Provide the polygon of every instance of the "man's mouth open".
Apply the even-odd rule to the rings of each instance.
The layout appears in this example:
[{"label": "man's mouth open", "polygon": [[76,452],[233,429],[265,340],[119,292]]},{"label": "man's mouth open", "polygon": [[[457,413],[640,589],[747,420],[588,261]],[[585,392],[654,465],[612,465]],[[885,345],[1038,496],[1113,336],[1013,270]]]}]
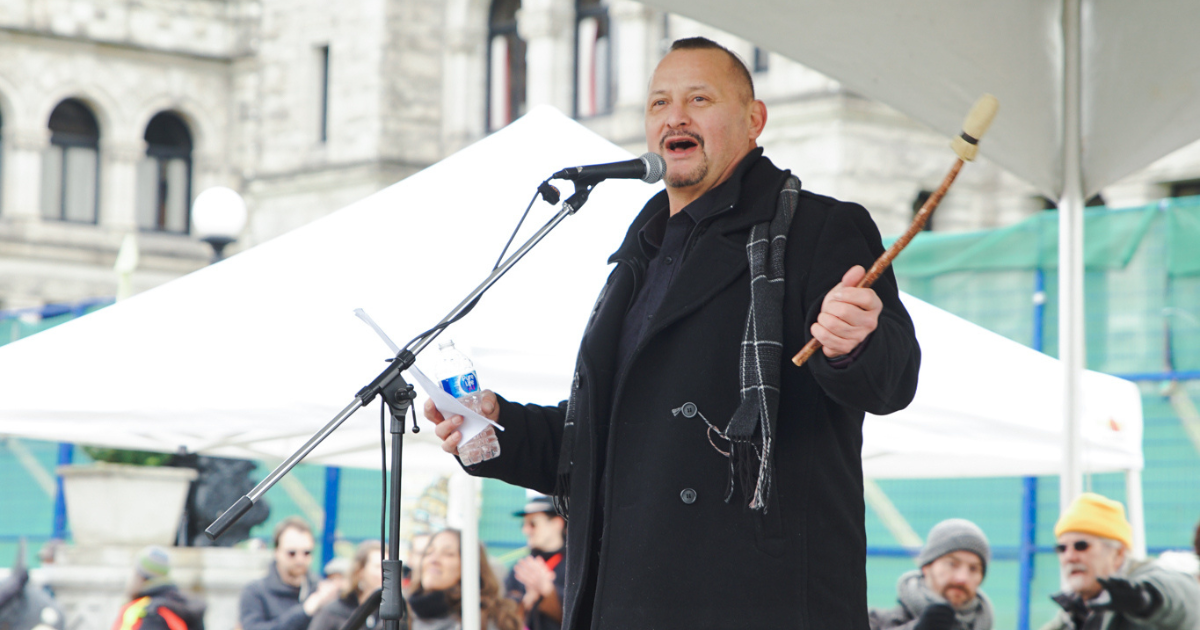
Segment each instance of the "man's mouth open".
[{"label": "man's mouth open", "polygon": [[677,136],[666,139],[664,145],[667,155],[674,157],[683,157],[689,155],[701,146],[696,139],[685,136]]}]

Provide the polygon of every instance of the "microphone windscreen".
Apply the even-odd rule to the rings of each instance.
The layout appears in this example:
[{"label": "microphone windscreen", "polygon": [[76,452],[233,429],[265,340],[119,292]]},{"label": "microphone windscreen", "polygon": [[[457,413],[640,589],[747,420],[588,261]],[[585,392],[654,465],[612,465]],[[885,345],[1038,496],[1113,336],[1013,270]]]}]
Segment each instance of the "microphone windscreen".
[{"label": "microphone windscreen", "polygon": [[665,174],[666,167],[664,158],[658,153],[648,152],[639,157],[646,166],[646,170],[645,175],[641,178],[644,182],[652,184],[660,181]]}]

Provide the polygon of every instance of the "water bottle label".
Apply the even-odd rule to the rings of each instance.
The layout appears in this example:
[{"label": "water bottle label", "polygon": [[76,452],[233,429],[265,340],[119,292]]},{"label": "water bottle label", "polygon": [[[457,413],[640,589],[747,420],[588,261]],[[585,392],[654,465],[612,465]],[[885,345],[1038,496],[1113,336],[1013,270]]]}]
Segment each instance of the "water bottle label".
[{"label": "water bottle label", "polygon": [[473,371],[466,374],[456,376],[442,380],[441,383],[442,389],[456,398],[474,393],[478,391],[477,374]]}]

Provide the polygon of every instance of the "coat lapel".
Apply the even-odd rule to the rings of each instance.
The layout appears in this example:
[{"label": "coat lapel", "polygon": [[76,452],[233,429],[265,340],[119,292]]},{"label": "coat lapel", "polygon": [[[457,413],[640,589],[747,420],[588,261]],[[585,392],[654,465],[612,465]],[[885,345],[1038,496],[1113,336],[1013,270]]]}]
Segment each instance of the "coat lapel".
[{"label": "coat lapel", "polygon": [[[643,346],[656,334],[698,309],[748,271],[748,260],[745,246],[750,227],[758,223],[769,221],[774,215],[777,194],[790,172],[778,170],[767,158],[763,157],[745,174],[737,201],[733,207],[720,212],[713,217],[711,225],[696,239],[694,247],[687,255],[679,274],[673,281],[651,325],[644,336]],[[702,224],[697,230],[704,229]]]}]

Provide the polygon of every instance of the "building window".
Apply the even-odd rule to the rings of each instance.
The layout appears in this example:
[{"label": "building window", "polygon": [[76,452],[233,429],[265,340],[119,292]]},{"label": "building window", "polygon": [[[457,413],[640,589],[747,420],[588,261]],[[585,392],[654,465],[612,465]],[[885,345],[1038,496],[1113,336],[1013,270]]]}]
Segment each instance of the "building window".
[{"label": "building window", "polygon": [[[1085,207],[1101,207],[1106,205],[1106,201],[1100,193],[1098,193],[1086,200]],[[1057,210],[1057,202],[1049,197],[1041,196],[1043,210]]]},{"label": "building window", "polygon": [[191,135],[184,121],[176,114],[169,112],[162,112],[152,117],[143,136],[148,145],[146,156],[138,165],[137,200],[137,224],[140,229],[184,234],[189,232],[189,210],[191,198],[192,142]]},{"label": "building window", "polygon": [[758,73],[769,71],[769,61],[770,53],[767,51],[759,47],[755,47],[754,51],[753,66],[753,72]]},{"label": "building window", "polygon": [[321,144],[327,142],[328,134],[329,90],[330,48],[326,45],[317,48],[318,81],[319,89],[318,98],[319,108],[318,133]]},{"label": "building window", "polygon": [[47,219],[89,223],[96,223],[98,215],[99,161],[99,130],[95,117],[87,105],[76,99],[67,99],[57,105],[50,116],[51,144],[43,155],[42,196],[42,216]]},{"label": "building window", "polygon": [[1200,179],[1195,180],[1181,181],[1170,184],[1170,197],[1181,197],[1200,196]]},{"label": "building window", "polygon": [[599,0],[576,0],[576,20],[575,111],[577,119],[611,113],[613,91],[611,30],[607,7]]},{"label": "building window", "polygon": [[516,14],[521,5],[520,0],[493,0],[489,20],[487,129],[491,131],[500,129],[524,113],[526,102],[526,65],[525,61],[526,43],[518,36]]}]

